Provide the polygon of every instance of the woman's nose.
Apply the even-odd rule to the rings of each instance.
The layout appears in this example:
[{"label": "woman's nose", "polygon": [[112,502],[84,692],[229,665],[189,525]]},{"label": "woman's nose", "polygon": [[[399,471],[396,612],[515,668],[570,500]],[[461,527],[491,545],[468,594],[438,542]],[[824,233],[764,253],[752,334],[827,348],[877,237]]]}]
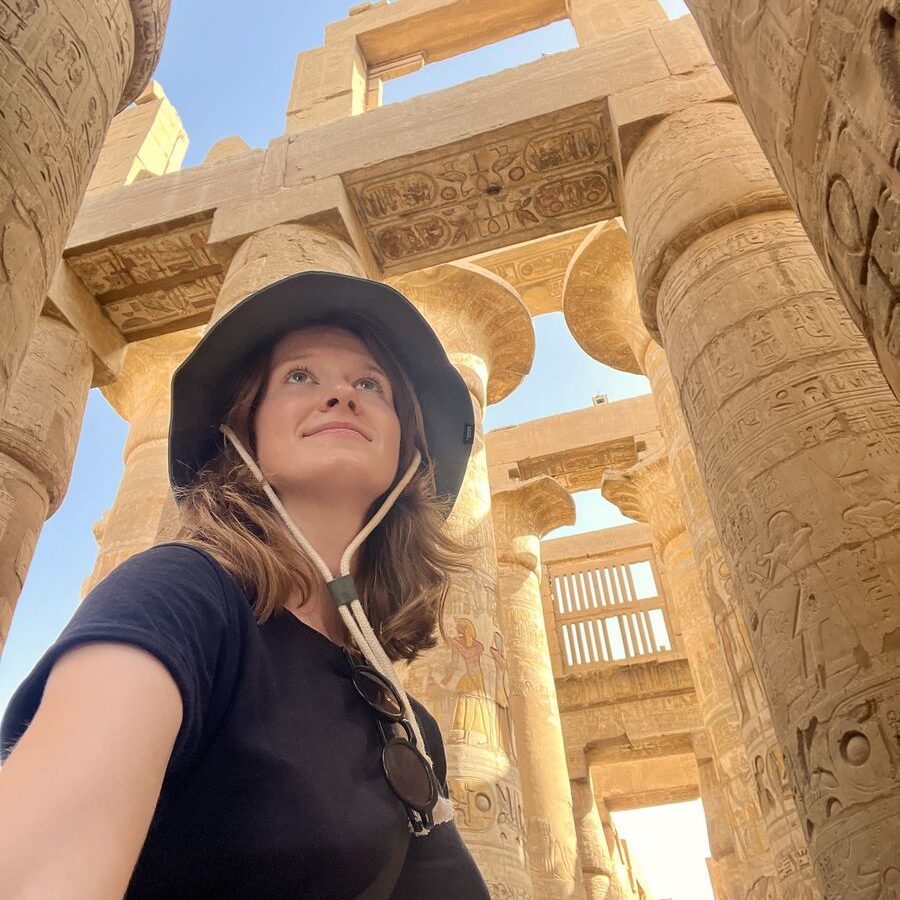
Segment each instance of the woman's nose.
[{"label": "woman's nose", "polygon": [[356,404],[355,397],[352,385],[341,383],[332,386],[326,393],[326,397],[325,404],[326,408],[331,409],[344,403],[352,410],[356,411]]}]

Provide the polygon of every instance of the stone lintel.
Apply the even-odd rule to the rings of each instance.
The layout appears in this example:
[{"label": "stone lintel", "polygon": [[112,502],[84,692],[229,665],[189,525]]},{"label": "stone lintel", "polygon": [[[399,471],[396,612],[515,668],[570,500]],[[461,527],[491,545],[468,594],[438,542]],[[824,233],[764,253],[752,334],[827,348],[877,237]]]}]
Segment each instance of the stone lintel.
[{"label": "stone lintel", "polygon": [[355,8],[348,17],[328,25],[325,32],[325,44],[354,35],[370,68],[419,53],[429,62],[440,61],[544,26],[567,17],[566,0],[519,0],[514,4],[499,4],[492,0],[417,0],[413,3],[373,3]]},{"label": "stone lintel", "polygon": [[50,286],[46,303],[50,310],[64,320],[85,339],[92,354],[94,366],[92,386],[102,386],[110,383],[118,377],[125,357],[126,341],[119,329],[111,322],[95,299],[69,265],[63,259],[58,266]]},{"label": "stone lintel", "polygon": [[544,540],[541,546],[542,560],[544,564],[558,563],[609,554],[620,554],[632,549],[645,548],[653,542],[649,526],[643,523],[634,523],[565,537]]},{"label": "stone lintel", "polygon": [[[692,801],[700,798],[699,784],[679,785],[654,788],[619,794],[608,792],[604,795],[607,808],[610,812],[644,808],[666,804]],[[641,771],[636,780],[645,783],[645,772],[659,772],[659,763],[655,762],[641,765]]]},{"label": "stone lintel", "polygon": [[637,302],[637,292],[627,235],[619,219],[597,224],[588,234],[572,256],[566,271],[563,289],[563,311],[569,331],[582,349],[592,357],[616,369],[641,375],[640,359],[636,357],[632,346],[641,343],[640,327],[648,342],[649,337],[640,320]]},{"label": "stone lintel", "polygon": [[563,302],[563,284],[567,267],[573,253],[591,230],[591,225],[521,243],[510,248],[479,254],[467,260],[488,269],[506,280],[518,291],[532,316],[561,310]]},{"label": "stone lintel", "polygon": [[603,470],[611,466],[620,468],[632,465],[659,427],[652,395],[645,395],[626,400],[590,407],[492,431],[487,434],[487,451],[491,488],[495,492],[540,475],[550,475],[571,491],[599,487]]}]

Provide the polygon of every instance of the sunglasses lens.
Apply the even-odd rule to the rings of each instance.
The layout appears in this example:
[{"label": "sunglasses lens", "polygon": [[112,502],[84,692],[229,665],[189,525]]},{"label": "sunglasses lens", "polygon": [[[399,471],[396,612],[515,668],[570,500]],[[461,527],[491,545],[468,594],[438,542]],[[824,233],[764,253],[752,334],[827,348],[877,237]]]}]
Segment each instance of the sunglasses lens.
[{"label": "sunglasses lens", "polygon": [[436,800],[435,787],[426,762],[413,748],[408,742],[401,740],[392,740],[387,743],[384,749],[384,765],[389,780],[393,788],[403,800],[415,807],[427,808]]},{"label": "sunglasses lens", "polygon": [[354,673],[354,681],[358,690],[369,704],[382,714],[393,720],[401,717],[403,712],[399,699],[389,685],[388,685],[373,674],[364,669],[357,668]]}]

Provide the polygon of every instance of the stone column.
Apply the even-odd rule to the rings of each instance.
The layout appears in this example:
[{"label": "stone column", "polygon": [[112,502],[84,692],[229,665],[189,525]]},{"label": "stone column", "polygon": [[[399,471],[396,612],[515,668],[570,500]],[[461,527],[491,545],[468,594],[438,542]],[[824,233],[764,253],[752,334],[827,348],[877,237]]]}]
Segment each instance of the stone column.
[{"label": "stone column", "polygon": [[900,275],[897,234],[900,227],[900,181],[897,170],[898,120],[897,20],[900,9],[895,0],[849,0],[839,3],[797,3],[785,0],[746,4],[736,0],[686,0],[712,52],[730,84],[779,181],[790,200],[852,319],[866,336],[894,392],[900,397]]},{"label": "stone column", "polygon": [[173,373],[194,347],[200,335],[200,329],[194,328],[129,344],[122,369],[116,381],[101,390],[116,411],[130,426],[123,453],[124,471],[113,504],[93,527],[99,548],[94,567],[81,589],[84,595],[123,561],[155,544],[169,493],[167,453],[170,406],[170,384]]},{"label": "stone column", "polygon": [[[100,549],[94,570],[82,589],[86,592],[122,561],[162,540],[173,540],[179,527],[168,481],[167,453],[171,376],[198,341],[202,329],[195,328],[130,344],[123,369],[117,381],[103,390],[109,402],[131,425],[125,448],[125,470],[114,504],[94,527]],[[329,270],[362,275],[362,265],[351,248],[330,235],[302,225],[278,225],[246,238],[235,254],[225,278],[213,314],[214,319],[251,292],[282,277],[304,269]]]},{"label": "stone column", "polygon": [[571,779],[570,784],[576,833],[587,900],[625,900],[627,895],[615,871],[602,821],[599,814],[590,773],[583,777]]},{"label": "stone column", "polygon": [[425,701],[438,720],[446,743],[451,794],[457,809],[457,823],[494,896],[519,900],[532,897],[520,781],[510,742],[501,726],[505,701],[501,688],[509,658],[498,601],[497,562],[491,515],[491,499],[483,432],[483,415],[486,404],[500,401],[517,386],[532,365],[534,337],[530,316],[515,291],[501,279],[475,266],[459,264],[439,267],[395,278],[391,282],[418,307],[434,328],[471,392],[475,416],[474,445],[465,480],[447,526],[457,539],[472,548],[473,575],[455,580],[446,604],[443,625],[445,640],[409,668],[408,683],[412,694]]},{"label": "stone column", "polygon": [[91,352],[84,338],[67,324],[48,316],[41,316],[36,323],[26,354],[10,390],[4,414],[0,418],[0,650],[5,641],[13,614],[43,523],[60,505],[67,491],[93,371]]},{"label": "stone column", "polygon": [[644,320],[663,342],[716,526],[734,577],[734,588],[752,643],[819,880],[826,898],[884,894],[897,882],[896,835],[900,826],[900,799],[893,734],[896,729],[900,604],[900,507],[897,502],[900,465],[900,409],[869,350],[849,318],[782,194],[738,107],[726,102],[687,108],[661,121],[644,135],[627,164],[623,193]]},{"label": "stone column", "polygon": [[727,671],[716,641],[715,630],[705,598],[666,456],[659,453],[645,457],[626,471],[606,470],[601,485],[601,493],[630,518],[650,524],[657,555],[662,560],[671,599],[678,612],[684,646],[691,669],[699,706],[709,738],[726,802],[731,840],[714,842],[713,856],[727,886],[728,900],[743,900],[752,886],[762,879],[774,880],[774,863],[767,846],[760,812],[750,789],[750,765],[742,743],[738,720],[732,702]]},{"label": "stone column", "polygon": [[728,684],[751,766],[751,774],[779,878],[780,894],[787,900],[813,900],[817,896],[807,848],[775,735],[747,630],[734,599],[731,574],[719,542],[665,353],[649,334],[641,319],[627,235],[619,222],[606,222],[592,231],[575,253],[567,274],[564,309],[567,322],[578,343],[591,355],[614,368],[648,375],[671,468],[716,634],[728,675]]},{"label": "stone column", "polygon": [[[707,858],[707,867],[716,900],[726,900],[733,895],[734,872],[730,871],[731,865],[735,860],[735,847],[728,812],[728,805],[717,774],[715,762],[711,757],[698,752],[697,759],[699,790],[705,818],[711,856]],[[741,896],[747,896],[745,891]]]},{"label": "stone column", "polygon": [[165,0],[21,0],[0,6],[0,244],[0,300],[4,323],[0,335],[0,413],[23,357],[107,129],[114,114],[134,99],[146,85],[160,52],[169,3]]},{"label": "stone column", "polygon": [[574,502],[568,492],[554,479],[544,475],[496,493],[491,497],[493,522],[496,535],[500,601],[509,681],[509,709],[498,708],[498,714],[516,738],[509,741],[514,748],[521,776],[532,883],[536,897],[551,899],[583,896],[566,760],[541,594],[540,540],[549,530],[575,522]]}]

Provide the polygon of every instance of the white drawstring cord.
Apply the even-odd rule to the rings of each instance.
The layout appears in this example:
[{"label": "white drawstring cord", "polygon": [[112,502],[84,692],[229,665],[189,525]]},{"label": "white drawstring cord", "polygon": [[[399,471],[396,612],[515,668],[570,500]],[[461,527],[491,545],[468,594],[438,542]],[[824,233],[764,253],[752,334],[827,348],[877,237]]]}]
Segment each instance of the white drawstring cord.
[{"label": "white drawstring cord", "polygon": [[[401,700],[405,716],[412,729],[417,747],[434,770],[434,767],[406,692],[373,629],[358,598],[354,596],[351,601],[338,603],[338,610],[352,638],[369,663],[393,685]],[[220,430],[230,442],[260,484],[292,536],[316,566],[328,586],[336,582],[333,574],[291,518],[255,461],[229,426],[221,425]],[[345,550],[340,561],[340,576],[351,579],[350,564],[354,553],[383,519],[414,476],[421,462],[421,455],[418,449],[408,470],[386,498],[378,510]],[[432,813],[435,824],[453,820],[453,805],[440,794]],[[429,832],[413,832],[420,836]]]}]

